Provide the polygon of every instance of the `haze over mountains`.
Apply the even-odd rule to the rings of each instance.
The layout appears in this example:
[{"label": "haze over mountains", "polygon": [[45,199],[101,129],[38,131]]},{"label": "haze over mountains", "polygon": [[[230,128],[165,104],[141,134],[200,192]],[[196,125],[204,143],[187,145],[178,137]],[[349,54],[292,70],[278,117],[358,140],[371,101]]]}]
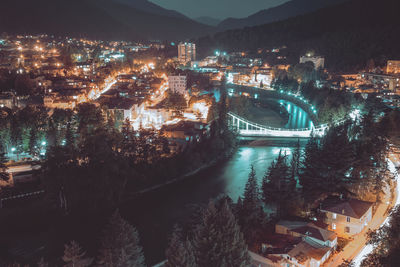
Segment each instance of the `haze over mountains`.
[{"label": "haze over mountains", "polygon": [[198,17],[194,19],[196,21],[203,24],[211,26],[217,26],[221,21],[221,20],[214,18],[206,16],[201,16],[203,17]]},{"label": "haze over mountains", "polygon": [[19,33],[44,33],[60,35],[81,36],[86,36],[94,38],[138,40],[149,39],[183,39],[203,35],[214,31],[212,27],[196,22],[175,11],[166,10],[146,0],[28,0],[2,0],[0,12],[0,32]]},{"label": "haze over mountains", "polygon": [[229,18],[225,20],[218,24],[218,29],[221,30],[235,29],[252,26],[260,25],[278,21],[286,19],[292,17],[309,13],[317,10],[322,8],[338,4],[349,0],[292,0],[280,5],[275,7],[260,11],[248,17],[239,19],[235,18]]}]

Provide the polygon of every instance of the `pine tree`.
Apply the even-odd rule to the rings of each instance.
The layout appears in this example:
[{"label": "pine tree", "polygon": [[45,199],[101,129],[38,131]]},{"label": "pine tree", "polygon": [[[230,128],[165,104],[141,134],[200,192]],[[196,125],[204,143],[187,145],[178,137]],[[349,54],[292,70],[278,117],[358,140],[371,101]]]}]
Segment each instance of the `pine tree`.
[{"label": "pine tree", "polygon": [[62,260],[66,263],[63,267],[83,267],[90,266],[94,259],[85,257],[86,252],[82,250],[82,249],[76,241],[71,241],[70,244],[65,244],[64,254],[62,258]]},{"label": "pine tree", "polygon": [[99,262],[100,266],[109,267],[136,267],[145,266],[143,252],[139,242],[139,236],[137,230],[125,220],[120,215],[117,210],[110,219],[105,229],[101,247],[99,253]]},{"label": "pine tree", "polygon": [[276,214],[279,219],[281,217],[285,206],[287,206],[289,202],[292,198],[295,193],[296,182],[291,176],[289,172],[289,168],[286,161],[287,155],[282,155],[280,151],[278,158],[273,162],[264,176],[262,186],[262,193],[265,204],[274,204],[276,207]]},{"label": "pine tree", "polygon": [[248,180],[245,187],[244,195],[241,209],[239,213],[239,220],[241,227],[242,225],[243,232],[247,240],[253,240],[254,238],[253,233],[256,233],[256,230],[260,229],[264,216],[263,208],[262,206],[260,189],[256,178],[256,174],[253,166],[251,166],[251,170],[249,174]]},{"label": "pine tree", "polygon": [[315,137],[311,137],[308,142],[305,149],[304,156],[302,163],[302,167],[300,170],[299,180],[302,187],[303,195],[306,201],[310,201],[316,197],[320,191],[316,182],[319,178],[320,173],[321,169],[320,161],[321,163],[321,150],[318,141]]},{"label": "pine tree", "polygon": [[57,129],[55,124],[53,120],[51,118],[49,121],[48,128],[46,134],[46,138],[48,146],[48,148],[55,146],[58,144],[57,133]]},{"label": "pine tree", "polygon": [[68,147],[72,148],[75,147],[75,141],[73,132],[71,124],[71,122],[68,122],[67,125],[65,137],[65,146]]},{"label": "pine tree", "polygon": [[44,258],[41,258],[39,262],[37,264],[38,267],[47,267],[50,265],[46,262],[45,262]]},{"label": "pine tree", "polygon": [[292,179],[297,179],[299,174],[301,159],[301,151],[300,140],[298,139],[295,149],[293,151],[291,161],[290,168]]},{"label": "pine tree", "polygon": [[[13,118],[11,122],[10,137],[11,135],[11,143],[17,155],[17,159],[19,156],[19,154],[23,152],[23,147],[22,132],[19,121],[15,118]],[[15,115],[12,117],[16,117]]]},{"label": "pine tree", "polygon": [[195,250],[196,260],[198,266],[203,267],[215,266],[226,267],[231,266],[242,267],[250,265],[247,247],[242,234],[230,207],[227,200],[225,199],[218,205],[210,200],[210,202],[202,217],[202,222],[199,224],[195,234],[193,245]]},{"label": "pine tree", "polygon": [[195,267],[196,263],[193,248],[190,241],[188,240],[185,241],[183,235],[182,230],[179,226],[175,226],[173,233],[166,251],[167,267],[186,267],[188,266]]},{"label": "pine tree", "polygon": [[34,126],[33,126],[30,131],[29,142],[29,152],[32,156],[36,155],[37,151],[37,128]]},{"label": "pine tree", "polygon": [[8,172],[7,171],[8,167],[7,169],[6,163],[8,162],[8,160],[6,156],[6,152],[5,154],[4,149],[2,144],[0,141],[0,179],[5,181],[9,180],[10,176]]}]

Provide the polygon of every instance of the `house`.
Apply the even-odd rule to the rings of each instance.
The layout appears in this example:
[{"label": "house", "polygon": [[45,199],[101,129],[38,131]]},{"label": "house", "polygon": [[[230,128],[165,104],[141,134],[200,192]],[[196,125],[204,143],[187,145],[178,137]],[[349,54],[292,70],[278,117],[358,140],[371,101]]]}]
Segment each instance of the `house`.
[{"label": "house", "polygon": [[144,107],[144,101],[139,99],[132,99],[121,97],[115,98],[109,98],[101,103],[107,107],[107,117],[112,116],[115,122],[121,124],[126,120],[131,121],[137,117],[140,112]]},{"label": "house", "polygon": [[328,224],[328,229],[334,231],[340,236],[347,237],[360,233],[367,225],[371,221],[372,217],[372,211],[373,203],[360,200],[356,199],[346,199],[334,198],[332,199],[327,199],[322,202],[320,208],[320,212],[325,214],[325,223]]},{"label": "house", "polygon": [[163,132],[163,134],[166,138],[173,139],[179,139],[184,140],[188,142],[190,142],[194,140],[200,141],[201,137],[207,133],[209,131],[208,124],[200,122],[190,121],[181,121],[176,124],[171,125],[167,125],[162,128]]},{"label": "house", "polygon": [[17,104],[17,99],[15,95],[11,92],[4,92],[0,94],[0,108],[6,107],[10,109],[13,109]]},{"label": "house", "polygon": [[252,266],[274,266],[313,267],[319,267],[325,262],[336,248],[337,244],[337,235],[333,232],[319,227],[312,223],[295,221],[279,221],[275,226],[275,235],[269,239],[268,244],[263,244],[262,247],[261,255],[250,253],[252,260]]},{"label": "house", "polygon": [[324,229],[317,226],[312,223],[291,221],[279,221],[275,227],[275,233],[282,234],[291,235],[295,237],[301,237],[304,239],[310,240],[313,242],[319,243],[320,245],[333,248],[336,248],[337,244],[337,236],[335,232]]}]

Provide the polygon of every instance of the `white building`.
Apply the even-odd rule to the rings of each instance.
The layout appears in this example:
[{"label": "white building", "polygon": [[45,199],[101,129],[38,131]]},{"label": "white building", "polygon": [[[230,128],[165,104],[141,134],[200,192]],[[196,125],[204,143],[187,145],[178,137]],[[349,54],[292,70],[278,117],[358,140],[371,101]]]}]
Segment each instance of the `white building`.
[{"label": "white building", "polygon": [[186,92],[187,84],[187,77],[184,75],[178,75],[176,76],[170,76],[168,77],[169,87],[173,92],[182,94],[183,96]]},{"label": "white building", "polygon": [[184,42],[186,43],[180,43],[178,46],[178,59],[181,64],[185,65],[189,62],[197,60],[196,59],[196,46],[194,43],[190,43]]},{"label": "white building", "polygon": [[324,68],[324,61],[325,61],[324,57],[319,56],[315,56],[308,54],[304,56],[301,56],[300,59],[300,63],[312,62],[314,65],[315,70],[322,69]]}]

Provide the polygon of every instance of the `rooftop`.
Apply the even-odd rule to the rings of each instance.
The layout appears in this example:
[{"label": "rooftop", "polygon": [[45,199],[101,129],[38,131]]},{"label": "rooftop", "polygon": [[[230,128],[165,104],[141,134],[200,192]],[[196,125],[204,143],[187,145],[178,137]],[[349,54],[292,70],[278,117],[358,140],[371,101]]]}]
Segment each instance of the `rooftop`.
[{"label": "rooftop", "polygon": [[336,199],[327,199],[321,203],[321,210],[335,213],[347,216],[354,218],[359,219],[366,213],[373,204],[372,202],[368,202],[356,199],[347,199],[349,200],[340,199],[334,198]]}]

